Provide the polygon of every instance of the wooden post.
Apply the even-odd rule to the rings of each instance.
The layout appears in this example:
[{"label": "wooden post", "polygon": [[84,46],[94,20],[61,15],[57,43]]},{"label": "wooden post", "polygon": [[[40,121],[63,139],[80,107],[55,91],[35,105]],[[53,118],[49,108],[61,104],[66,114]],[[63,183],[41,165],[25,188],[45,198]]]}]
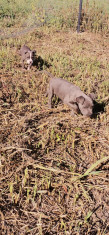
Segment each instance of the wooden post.
[{"label": "wooden post", "polygon": [[79,34],[80,30],[81,18],[82,4],[82,0],[80,0],[79,6],[79,10],[78,21],[77,31]]}]

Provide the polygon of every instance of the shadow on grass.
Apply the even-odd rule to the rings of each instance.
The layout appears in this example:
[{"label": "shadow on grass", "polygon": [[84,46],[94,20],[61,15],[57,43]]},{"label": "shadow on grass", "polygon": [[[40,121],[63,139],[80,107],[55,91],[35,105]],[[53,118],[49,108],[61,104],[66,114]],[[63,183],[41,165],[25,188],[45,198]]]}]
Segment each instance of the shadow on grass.
[{"label": "shadow on grass", "polygon": [[39,56],[37,57],[36,57],[34,61],[33,66],[37,67],[37,69],[42,70],[44,69],[44,67],[50,68],[49,67],[52,65],[50,64],[45,60],[44,60]]},{"label": "shadow on grass", "polygon": [[105,102],[99,103],[95,101],[94,102],[94,106],[92,118],[96,119],[98,115],[99,114],[104,112],[105,110],[105,105],[107,104],[103,103]]}]

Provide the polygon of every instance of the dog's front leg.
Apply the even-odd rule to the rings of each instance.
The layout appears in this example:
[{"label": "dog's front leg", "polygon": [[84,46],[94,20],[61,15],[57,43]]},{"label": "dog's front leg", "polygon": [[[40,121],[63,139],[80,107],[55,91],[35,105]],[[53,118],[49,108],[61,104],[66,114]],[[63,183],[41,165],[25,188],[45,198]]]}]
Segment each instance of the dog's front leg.
[{"label": "dog's front leg", "polygon": [[79,109],[77,104],[71,101],[69,102],[68,103],[68,104],[72,109],[71,115],[74,116],[75,113],[79,113]]},{"label": "dog's front leg", "polygon": [[24,60],[22,59],[21,63],[22,61],[22,69],[26,68],[25,67],[24,64]]},{"label": "dog's front leg", "polygon": [[48,104],[49,108],[52,108],[52,101],[53,91],[51,87],[50,86],[48,93]]},{"label": "dog's front leg", "polygon": [[32,66],[32,63],[30,63],[29,65],[28,63],[28,67],[27,70],[30,70]]},{"label": "dog's front leg", "polygon": [[30,70],[31,67],[30,66],[29,64],[27,70]]},{"label": "dog's front leg", "polygon": [[74,116],[76,114],[74,113],[79,113],[79,109],[77,105],[75,104],[73,104],[72,107],[71,116]]}]

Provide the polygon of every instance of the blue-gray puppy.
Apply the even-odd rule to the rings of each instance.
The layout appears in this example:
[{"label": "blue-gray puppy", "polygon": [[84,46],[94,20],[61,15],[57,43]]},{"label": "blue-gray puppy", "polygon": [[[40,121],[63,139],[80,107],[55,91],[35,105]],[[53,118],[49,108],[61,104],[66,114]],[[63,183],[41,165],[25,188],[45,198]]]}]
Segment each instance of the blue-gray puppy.
[{"label": "blue-gray puppy", "polygon": [[34,59],[36,51],[34,50],[32,50],[28,47],[24,45],[23,45],[21,49],[20,50],[21,59],[22,63],[22,68],[25,68],[25,64],[26,62],[27,66],[28,71],[31,67],[34,61]]},{"label": "blue-gray puppy", "polygon": [[78,86],[76,86],[69,82],[61,78],[52,78],[49,83],[49,88],[47,91],[49,99],[49,108],[50,108],[53,106],[51,105],[52,101],[52,96],[55,95],[59,97],[63,102],[65,104],[66,104],[71,107],[72,110],[71,115],[73,116],[75,112],[80,112],[85,116],[91,116],[93,113],[93,109],[94,103],[93,105],[94,94],[87,95],[82,92]]}]

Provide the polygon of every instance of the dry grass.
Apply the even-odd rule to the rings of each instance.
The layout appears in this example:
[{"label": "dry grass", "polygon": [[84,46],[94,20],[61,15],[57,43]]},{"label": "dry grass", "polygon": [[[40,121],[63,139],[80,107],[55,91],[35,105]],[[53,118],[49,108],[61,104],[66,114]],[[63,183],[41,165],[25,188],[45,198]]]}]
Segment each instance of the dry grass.
[{"label": "dry grass", "polygon": [[[94,234],[108,234],[109,230],[109,206],[108,202],[109,194],[109,145],[108,126],[109,128],[108,87],[109,69],[108,38],[90,33],[83,33],[78,35],[70,30],[65,32],[56,32],[46,27],[25,36],[15,39],[3,40],[1,43],[1,52],[2,57],[1,61],[0,100],[0,141],[1,145],[0,164],[0,226],[1,234],[35,234],[71,234],[75,235]],[[95,91],[97,95],[94,118],[86,118],[81,115],[77,115],[73,119],[70,114],[70,110],[62,104],[57,104],[57,100],[54,100],[56,106],[50,111],[47,104],[48,99],[45,95],[48,83],[50,78],[43,70],[50,72],[55,75],[67,79],[80,87],[87,93]],[[37,50],[37,59],[38,65],[33,67],[31,71],[22,71],[20,63],[20,58],[17,52],[19,47],[25,43]]]}]

